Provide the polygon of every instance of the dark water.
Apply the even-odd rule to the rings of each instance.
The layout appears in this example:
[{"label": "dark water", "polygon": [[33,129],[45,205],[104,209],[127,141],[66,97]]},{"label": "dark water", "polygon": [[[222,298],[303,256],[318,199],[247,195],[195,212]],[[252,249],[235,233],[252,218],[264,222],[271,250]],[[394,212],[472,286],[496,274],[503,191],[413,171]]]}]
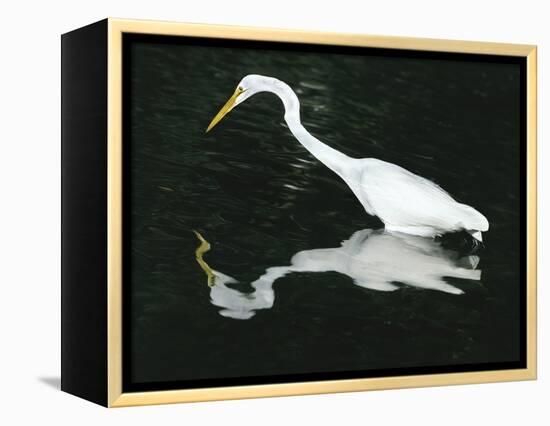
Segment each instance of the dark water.
[{"label": "dark water", "polygon": [[[130,381],[135,384],[311,373],[512,362],[520,359],[520,200],[520,70],[517,64],[311,53],[134,42],[131,52],[131,270]],[[373,157],[395,163],[438,183],[459,201],[475,207],[488,218],[491,230],[483,235],[485,247],[474,255],[456,241],[448,243],[411,237],[400,240],[382,233],[379,219],[367,215],[345,183],[312,156],[294,139],[284,123],[282,103],[272,94],[260,94],[236,108],[208,135],[203,131],[244,75],[252,73],[271,75],[287,82],[300,96],[303,125],[328,145],[354,157]],[[203,258],[222,277],[213,289],[194,257],[199,242],[191,230],[197,229],[213,247]],[[336,260],[343,252],[342,242],[354,236],[355,264],[344,266]],[[400,286],[396,291],[381,291],[368,283]],[[301,262],[302,270],[288,270],[293,255],[306,250],[292,262]],[[462,295],[450,294],[442,285],[463,291]],[[455,268],[469,271],[462,279]]]}]

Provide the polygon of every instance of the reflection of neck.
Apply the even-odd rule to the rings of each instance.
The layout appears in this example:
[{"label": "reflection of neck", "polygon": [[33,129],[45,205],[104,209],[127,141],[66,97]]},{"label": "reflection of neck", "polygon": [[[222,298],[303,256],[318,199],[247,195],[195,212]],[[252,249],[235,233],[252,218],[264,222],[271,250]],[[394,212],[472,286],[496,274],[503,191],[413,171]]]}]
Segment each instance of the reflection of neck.
[{"label": "reflection of neck", "polygon": [[290,130],[295,137],[311,154],[337,174],[342,175],[353,159],[323,143],[309,133],[301,123],[300,118],[300,104],[298,98],[292,89],[285,82],[277,81],[271,88],[271,92],[275,94],[282,100],[285,110],[284,118]]}]

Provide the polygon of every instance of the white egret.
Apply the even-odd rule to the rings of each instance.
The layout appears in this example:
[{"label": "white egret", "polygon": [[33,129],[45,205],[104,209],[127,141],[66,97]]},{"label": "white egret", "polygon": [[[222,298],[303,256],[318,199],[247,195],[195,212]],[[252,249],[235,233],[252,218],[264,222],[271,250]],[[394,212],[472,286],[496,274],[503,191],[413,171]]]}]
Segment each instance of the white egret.
[{"label": "white egret", "polygon": [[482,232],[487,231],[489,226],[487,219],[474,208],[456,201],[438,185],[395,164],[372,158],[353,158],[328,146],[309,133],[300,122],[300,104],[297,96],[287,84],[275,78],[258,75],[247,75],[239,83],[234,93],[213,119],[206,131],[210,131],[229,111],[255,94],[262,92],[269,92],[278,96],[282,101],[285,111],[284,118],[290,130],[296,139],[315,157],[343,179],[360,202],[368,214],[376,216],[383,222],[387,230],[401,232],[421,236],[432,237],[449,232],[466,231],[476,239],[482,242]]},{"label": "white egret", "polygon": [[430,238],[380,230],[365,229],[356,232],[338,247],[314,249],[301,251],[292,256],[289,266],[276,266],[267,268],[264,274],[250,284],[254,291],[246,294],[228,286],[238,282],[234,278],[212,269],[203,261],[202,256],[211,246],[197,233],[201,244],[197,250],[197,261],[206,274],[210,291],[211,304],[222,308],[221,315],[238,319],[248,319],[254,316],[256,310],[272,309],[275,299],[274,284],[276,280],[292,273],[314,272],[319,273],[333,271],[349,277],[353,284],[370,290],[391,292],[400,288],[397,284],[458,295],[464,293],[461,289],[447,282],[446,277],[475,281],[480,281],[481,271],[476,269],[480,258],[475,255],[460,256],[457,251],[442,247],[441,242]]}]

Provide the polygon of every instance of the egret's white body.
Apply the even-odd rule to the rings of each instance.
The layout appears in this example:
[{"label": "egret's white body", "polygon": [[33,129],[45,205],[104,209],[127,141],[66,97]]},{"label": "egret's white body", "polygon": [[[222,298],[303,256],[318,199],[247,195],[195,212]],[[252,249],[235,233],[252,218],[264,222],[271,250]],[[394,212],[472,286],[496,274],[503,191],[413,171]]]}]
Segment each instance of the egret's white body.
[{"label": "egret's white body", "polygon": [[464,230],[481,242],[481,232],[487,231],[489,226],[487,219],[474,208],[456,201],[445,191],[436,184],[397,165],[373,158],[358,159],[350,157],[328,146],[313,136],[305,129],[300,120],[300,105],[296,94],[286,83],[271,77],[256,75],[249,75],[241,80],[234,94],[210,124],[207,131],[213,127],[234,107],[259,92],[269,92],[275,94],[282,100],[285,111],[284,118],[290,130],[297,140],[315,157],[341,177],[351,189],[368,214],[376,216],[383,222],[387,230],[402,232],[414,235],[432,237],[446,233]]},{"label": "egret's white body", "polygon": [[444,278],[455,278],[476,281],[481,279],[481,271],[476,269],[480,258],[474,254],[462,257],[455,251],[443,248],[440,242],[429,238],[382,230],[365,229],[356,232],[348,239],[342,242],[340,247],[314,249],[301,251],[292,256],[289,266],[276,266],[267,268],[264,274],[251,283],[254,292],[244,293],[229,286],[238,280],[214,270],[215,282],[210,291],[211,303],[222,308],[220,315],[237,319],[248,319],[254,316],[256,310],[272,309],[275,299],[275,292],[273,288],[275,281],[288,274],[310,272],[319,273],[332,271],[342,274],[350,278],[353,284],[373,291],[394,291],[400,288],[397,284],[458,295],[464,293],[461,289],[447,282]]}]

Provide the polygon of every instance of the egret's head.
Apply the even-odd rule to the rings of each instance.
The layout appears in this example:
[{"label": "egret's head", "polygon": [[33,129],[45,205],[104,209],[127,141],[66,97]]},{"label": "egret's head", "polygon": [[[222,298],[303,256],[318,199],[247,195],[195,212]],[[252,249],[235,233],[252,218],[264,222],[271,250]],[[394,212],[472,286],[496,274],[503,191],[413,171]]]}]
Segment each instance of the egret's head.
[{"label": "egret's head", "polygon": [[208,132],[228,113],[238,105],[255,94],[259,92],[268,90],[269,85],[276,81],[276,79],[259,75],[251,74],[244,77],[239,83],[234,93],[216,115],[211,122],[206,130]]}]

